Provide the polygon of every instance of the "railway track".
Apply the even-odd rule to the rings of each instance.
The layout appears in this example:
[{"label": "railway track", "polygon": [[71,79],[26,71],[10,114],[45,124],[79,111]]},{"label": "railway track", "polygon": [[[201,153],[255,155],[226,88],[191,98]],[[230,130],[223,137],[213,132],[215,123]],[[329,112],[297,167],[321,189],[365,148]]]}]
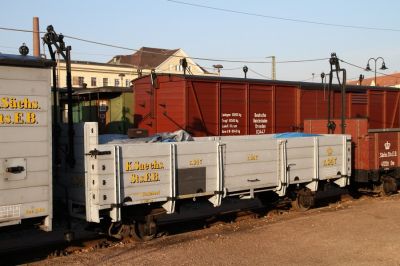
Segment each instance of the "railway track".
[{"label": "railway track", "polygon": [[[86,253],[101,249],[126,245],[134,245],[140,248],[144,248],[155,245],[169,245],[198,237],[200,238],[215,234],[216,232],[231,233],[241,230],[245,230],[260,223],[269,222],[278,222],[285,219],[291,219],[303,215],[312,215],[319,212],[334,211],[341,208],[340,206],[345,207],[344,203],[352,202],[354,198],[347,194],[344,194],[341,201],[334,203],[331,201],[320,202],[317,208],[304,212],[294,210],[289,201],[282,201],[273,207],[270,206],[231,213],[227,213],[213,216],[206,219],[205,218],[171,224],[160,225],[160,231],[155,240],[148,242],[142,242],[132,237],[121,240],[111,239],[104,234],[100,234],[89,232],[77,232],[77,238],[69,244],[63,240],[62,226],[58,227],[56,234],[52,234],[53,237],[46,237],[46,233],[40,232],[32,232],[22,231],[18,237],[13,229],[14,234],[7,234],[7,232],[0,232],[0,237],[3,236],[0,245],[0,258],[3,265],[11,265],[35,262],[50,258],[65,256],[82,252]],[[12,239],[12,245],[6,246],[7,238],[17,237],[18,241]],[[73,224],[74,228],[82,228],[80,223]],[[362,198],[369,197],[365,194]]]}]

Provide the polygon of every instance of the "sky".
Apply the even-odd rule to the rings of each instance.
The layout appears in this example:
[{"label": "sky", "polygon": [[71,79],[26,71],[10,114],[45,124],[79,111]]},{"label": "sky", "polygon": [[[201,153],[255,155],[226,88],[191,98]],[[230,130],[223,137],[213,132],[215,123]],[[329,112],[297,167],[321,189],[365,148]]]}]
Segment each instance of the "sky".
[{"label": "sky", "polygon": [[[245,65],[249,67],[248,78],[271,78],[271,60],[268,56],[275,56],[277,62],[276,71],[277,79],[282,80],[321,82],[320,73],[329,73],[330,67],[328,59],[333,51],[342,60],[361,67],[365,67],[369,58],[383,57],[388,70],[378,72],[389,74],[400,71],[400,21],[397,17],[400,9],[400,1],[342,0],[331,1],[309,0],[246,0],[183,0],[179,1],[157,0],[130,0],[108,1],[104,0],[34,1],[22,0],[18,1],[1,0],[2,12],[0,19],[0,27],[32,30],[32,17],[39,17],[40,31],[45,31],[47,25],[53,25],[57,33],[138,50],[141,46],[171,49],[182,48],[190,57],[246,61],[240,63],[194,60],[209,71],[214,64],[223,64],[222,76],[230,76],[243,77],[242,67]],[[125,50],[90,44],[66,38],[65,43],[72,46],[72,59],[100,62],[108,62],[114,55],[134,53],[129,50]],[[0,30],[0,53],[18,53],[18,47],[24,42],[32,49],[32,34],[4,30]],[[372,78],[374,74],[342,62],[341,67],[346,69],[348,79],[357,79],[360,74]],[[322,59],[318,61],[291,63],[284,61]],[[382,60],[377,60],[377,68],[381,66]],[[352,27],[325,25],[338,24]],[[299,21],[309,21],[318,23],[303,23]],[[374,30],[370,28],[379,28],[382,30]],[[371,68],[375,65],[372,59]],[[193,5],[211,7],[206,8]]]}]

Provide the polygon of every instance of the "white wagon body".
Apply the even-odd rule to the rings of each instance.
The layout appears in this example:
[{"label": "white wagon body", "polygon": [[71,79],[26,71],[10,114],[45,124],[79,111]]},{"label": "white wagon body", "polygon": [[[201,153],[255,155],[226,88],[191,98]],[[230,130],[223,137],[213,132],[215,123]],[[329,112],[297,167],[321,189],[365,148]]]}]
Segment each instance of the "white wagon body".
[{"label": "white wagon body", "polygon": [[256,192],[273,191],[284,197],[287,187],[301,183],[312,191],[316,191],[320,180],[331,180],[341,187],[347,185],[351,170],[351,148],[349,135],[325,135],[308,137],[276,138],[271,135],[256,136],[214,137],[196,138],[195,141],[158,143],[133,143],[125,142],[109,144],[99,144],[97,123],[86,123],[84,133],[85,159],[86,219],[91,222],[100,222],[101,216],[107,213],[113,223],[121,220],[121,207],[159,202],[168,213],[175,213],[175,204],[179,199],[205,197],[216,207],[220,205],[224,198],[231,196],[239,196],[243,198],[253,198]]},{"label": "white wagon body", "polygon": [[50,69],[52,62],[35,57],[0,54],[0,226],[17,224],[26,219],[37,217],[43,217],[42,229],[51,231],[52,209],[52,142]]}]

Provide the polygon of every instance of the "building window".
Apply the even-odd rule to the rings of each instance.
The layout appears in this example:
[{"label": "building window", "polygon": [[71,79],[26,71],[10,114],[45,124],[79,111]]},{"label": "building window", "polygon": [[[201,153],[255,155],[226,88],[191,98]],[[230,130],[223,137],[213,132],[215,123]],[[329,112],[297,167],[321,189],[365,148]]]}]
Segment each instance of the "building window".
[{"label": "building window", "polygon": [[114,85],[115,87],[119,87],[120,85],[120,80],[119,79],[115,79],[114,81]]},{"label": "building window", "polygon": [[183,70],[182,65],[176,65],[176,71],[178,72],[182,72]]},{"label": "building window", "polygon": [[92,87],[96,87],[97,86],[96,77],[91,77],[91,85]]},{"label": "building window", "polygon": [[[175,68],[176,71],[179,72],[183,72],[183,66],[181,65],[176,65]],[[191,69],[191,67],[189,66],[186,67],[187,71],[190,71]]]},{"label": "building window", "polygon": [[71,85],[76,86],[83,87],[84,81],[84,77],[76,76],[74,76],[72,82],[73,84]]},{"label": "building window", "polygon": [[103,85],[104,87],[108,86],[108,78],[103,78]]},{"label": "building window", "polygon": [[83,87],[84,83],[84,77],[78,77],[78,83],[79,87]]},{"label": "building window", "polygon": [[125,85],[126,87],[130,87],[130,83],[131,83],[130,79],[126,79],[125,81]]}]

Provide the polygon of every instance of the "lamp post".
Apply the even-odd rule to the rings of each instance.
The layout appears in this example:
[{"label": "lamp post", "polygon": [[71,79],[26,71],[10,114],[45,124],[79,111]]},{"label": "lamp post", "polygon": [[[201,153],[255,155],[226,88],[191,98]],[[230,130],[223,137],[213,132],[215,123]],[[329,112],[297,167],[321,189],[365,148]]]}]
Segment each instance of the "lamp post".
[{"label": "lamp post", "polygon": [[212,66],[216,69],[217,69],[218,76],[220,76],[220,72],[223,67],[223,65],[219,64],[217,64]]},{"label": "lamp post", "polygon": [[326,75],[323,71],[320,75],[321,79],[323,84],[325,84],[326,80]]},{"label": "lamp post", "polygon": [[244,65],[242,69],[244,73],[244,77],[246,80],[247,76],[248,68],[245,64],[245,67]]},{"label": "lamp post", "polygon": [[379,59],[382,60],[382,65],[380,69],[380,70],[384,70],[388,69],[385,64],[385,62],[383,58],[381,57],[374,58],[372,57],[368,59],[367,65],[365,69],[367,71],[371,71],[370,65],[369,63],[372,59],[374,62],[374,82],[376,87],[377,85],[377,76],[376,78],[377,70],[377,62]]},{"label": "lamp post", "polygon": [[271,61],[272,67],[272,80],[276,80],[276,60],[275,56],[269,56],[267,57],[266,58],[266,59],[271,58],[272,62]]}]

